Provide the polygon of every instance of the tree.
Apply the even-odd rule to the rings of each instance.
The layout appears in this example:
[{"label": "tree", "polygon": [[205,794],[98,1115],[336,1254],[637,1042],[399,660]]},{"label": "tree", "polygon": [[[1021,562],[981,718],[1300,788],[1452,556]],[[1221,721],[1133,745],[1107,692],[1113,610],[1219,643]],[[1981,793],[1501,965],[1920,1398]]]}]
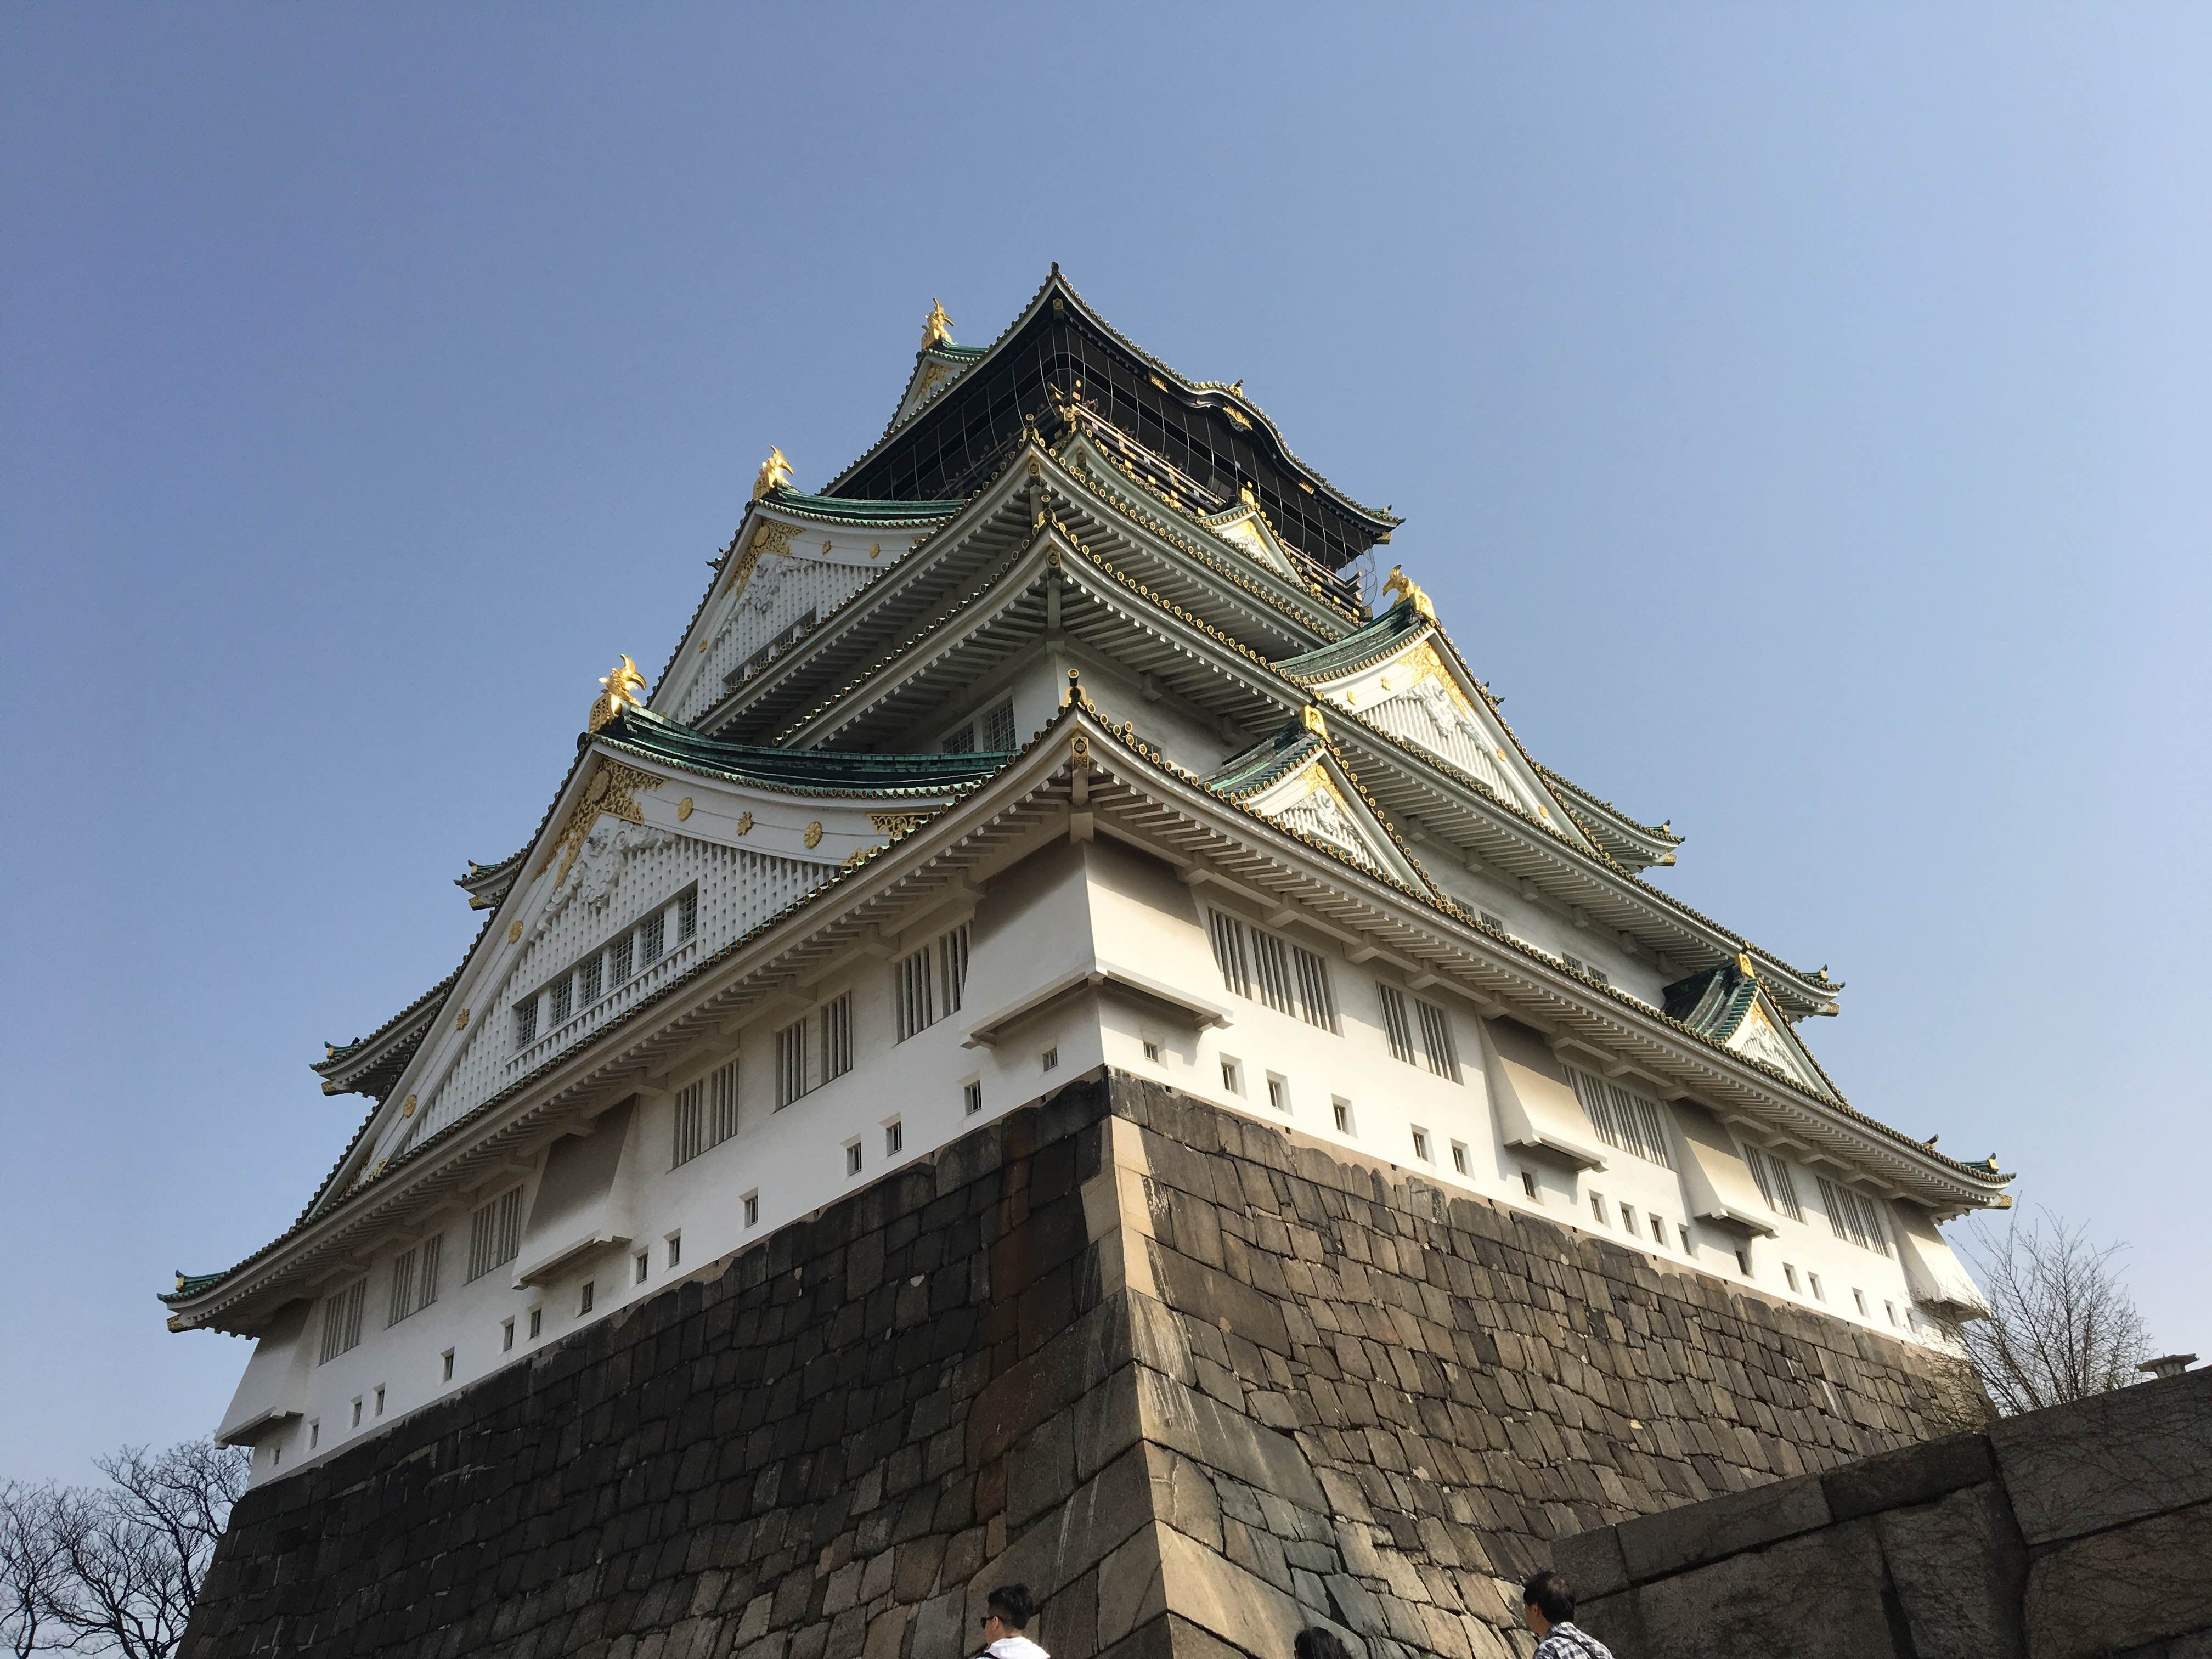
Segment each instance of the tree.
[{"label": "tree", "polygon": [[1966,1242],[1966,1254],[1986,1291],[1991,1314],[1954,1330],[1995,1405],[2006,1416],[2075,1400],[2139,1382],[2137,1368],[2151,1349],[2143,1321],[2120,1278],[2116,1260],[2124,1245],[2097,1246],[2080,1229],[2044,1212],[2024,1229],[2015,1211],[2001,1235],[1977,1234]]},{"label": "tree", "polygon": [[6,1600],[0,1606],[0,1631],[18,1658],[58,1650],[120,1655],[125,1659],[166,1659],[177,1647],[232,1507],[245,1487],[250,1455],[198,1440],[158,1453],[134,1447],[98,1462],[107,1484],[90,1487],[0,1486],[0,1568]]}]

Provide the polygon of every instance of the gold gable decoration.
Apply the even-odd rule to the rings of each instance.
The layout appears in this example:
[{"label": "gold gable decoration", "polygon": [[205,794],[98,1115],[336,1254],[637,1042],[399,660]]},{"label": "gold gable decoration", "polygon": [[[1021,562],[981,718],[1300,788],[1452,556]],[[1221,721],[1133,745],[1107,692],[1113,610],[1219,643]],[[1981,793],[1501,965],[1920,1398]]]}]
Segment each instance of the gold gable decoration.
[{"label": "gold gable decoration", "polygon": [[774,446],[758,470],[751,494],[751,500],[758,501],[775,489],[790,486],[793,476],[791,466],[779,447]]},{"label": "gold gable decoration", "polygon": [[592,703],[587,716],[587,732],[597,733],[628,708],[643,707],[640,696],[647,688],[647,681],[628,654],[622,654],[617,665],[599,682],[604,690]]},{"label": "gold gable decoration", "polygon": [[941,343],[951,343],[953,323],[945,312],[939,301],[933,298],[932,309],[925,322],[925,327],[920,347],[925,350]]},{"label": "gold gable decoration", "polygon": [[595,771],[558,838],[548,853],[538,873],[542,876],[559,855],[557,881],[565,878],[592,825],[603,813],[634,824],[643,824],[642,811],[636,796],[654,791],[665,781],[656,775],[616,762],[605,761]]},{"label": "gold gable decoration", "polygon": [[1432,603],[1424,591],[1407,576],[1401,565],[1394,565],[1382,589],[1386,595],[1395,594],[1405,599],[1410,599],[1419,614],[1433,623],[1437,619]]}]

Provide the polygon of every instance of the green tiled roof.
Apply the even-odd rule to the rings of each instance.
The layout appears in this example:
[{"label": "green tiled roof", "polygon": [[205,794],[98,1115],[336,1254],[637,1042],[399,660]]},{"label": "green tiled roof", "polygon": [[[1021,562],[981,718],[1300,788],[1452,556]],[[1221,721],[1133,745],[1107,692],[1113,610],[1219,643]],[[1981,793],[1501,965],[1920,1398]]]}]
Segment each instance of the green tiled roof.
[{"label": "green tiled roof", "polygon": [[1207,787],[1234,799],[1267,787],[1293,771],[1322,747],[1320,739],[1299,725],[1288,725],[1224,762],[1220,767],[1202,780]]},{"label": "green tiled roof", "polygon": [[1744,972],[1739,963],[1733,960],[1668,985],[1663,991],[1663,1012],[1699,1034],[1724,1043],[1737,1030],[1756,1000],[1760,988],[1755,977]]},{"label": "green tiled roof", "polygon": [[707,735],[646,709],[631,708],[601,729],[597,738],[634,753],[697,771],[780,791],[843,794],[943,793],[998,771],[1012,757],[1004,753],[933,754],[886,753],[771,748],[731,742]]},{"label": "green tiled roof", "polygon": [[810,517],[849,524],[905,526],[936,522],[951,517],[964,503],[958,500],[872,500],[807,494],[780,487],[763,498],[770,507]]},{"label": "green tiled roof", "polygon": [[1409,599],[1404,599],[1377,617],[1373,622],[1340,640],[1293,657],[1279,659],[1274,666],[1292,678],[1300,681],[1324,678],[1354,670],[1389,652],[1402,638],[1428,625],[1428,621]]},{"label": "green tiled roof", "polygon": [[186,1274],[179,1270],[177,1273],[176,1289],[164,1297],[164,1300],[185,1298],[197,1294],[220,1282],[228,1275],[228,1272],[195,1275]]}]

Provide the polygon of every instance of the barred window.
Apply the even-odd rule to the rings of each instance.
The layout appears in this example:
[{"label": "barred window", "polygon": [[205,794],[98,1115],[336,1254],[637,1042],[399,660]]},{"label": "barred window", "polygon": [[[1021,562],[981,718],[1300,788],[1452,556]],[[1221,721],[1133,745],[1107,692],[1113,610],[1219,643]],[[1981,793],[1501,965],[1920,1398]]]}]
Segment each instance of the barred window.
[{"label": "barred window", "polygon": [[471,1282],[519,1255],[523,1221],[523,1189],[518,1187],[478,1207],[471,1215],[468,1280]]},{"label": "barred window", "polygon": [[1208,934],[1226,989],[1333,1032],[1339,1027],[1326,962],[1314,952],[1220,910],[1208,910]]},{"label": "barred window", "polygon": [[394,1325],[436,1301],[442,1238],[434,1235],[400,1255],[392,1262],[387,1307],[387,1326]]},{"label": "barred window", "polygon": [[694,887],[679,895],[676,903],[678,939],[679,943],[691,939],[696,933],[697,905],[697,891]]},{"label": "barred window", "polygon": [[1801,1223],[1803,1219],[1802,1206],[1785,1162],[1757,1146],[1746,1143],[1742,1148],[1762,1196],[1770,1208]]},{"label": "barred window", "polygon": [[1016,748],[1016,732],[1012,702],[1010,696],[986,712],[981,719],[981,748],[986,751],[1009,752]]},{"label": "barred window", "polygon": [[849,991],[824,1005],[820,1013],[823,1079],[825,1082],[847,1073],[853,1066],[852,1003]]},{"label": "barred window", "polygon": [[1410,1064],[1416,1061],[1413,1042],[1404,994],[1396,988],[1385,983],[1377,983],[1386,1036],[1392,1057]]},{"label": "barred window", "polygon": [[582,1007],[587,1008],[598,1001],[602,994],[604,981],[604,957],[602,952],[595,951],[585,959],[577,970],[579,981],[578,1001]]},{"label": "barred window", "polygon": [[1414,1006],[1419,1017],[1425,1061],[1431,1073],[1457,1083],[1460,1079],[1455,1048],[1448,1015],[1443,1008],[1416,998]]},{"label": "barred window", "polygon": [[1299,1014],[1309,1023],[1334,1033],[1339,1027],[1326,961],[1314,952],[1295,945],[1292,948],[1299,999]]},{"label": "barred window", "polygon": [[665,928],[665,912],[655,911],[642,921],[637,930],[639,958],[641,965],[650,965],[664,954]]},{"label": "barred window", "polygon": [[672,1169],[688,1162],[705,1149],[705,1103],[706,1085],[703,1079],[689,1085],[678,1091],[675,1101],[673,1135]]},{"label": "barred window", "polygon": [[526,1048],[536,1041],[538,1031],[538,998],[534,994],[514,1006],[515,1046],[518,1050]]},{"label": "barred window", "polygon": [[894,998],[896,1007],[896,1040],[902,1042],[963,1007],[969,960],[969,931],[964,922],[894,964]]},{"label": "barred window", "polygon": [[965,982],[968,975],[969,940],[968,925],[963,923],[948,932],[939,942],[940,984],[945,1016],[959,1012],[963,1005]]},{"label": "barred window", "polygon": [[618,987],[632,977],[634,971],[634,939],[630,932],[626,931],[613,942],[608,951],[609,975],[613,986]]},{"label": "barred window", "polygon": [[739,1064],[734,1057],[711,1073],[708,1083],[707,1143],[709,1146],[718,1145],[735,1135],[738,1126],[738,1095]]},{"label": "barred window", "polygon": [[1815,1178],[1835,1236],[1887,1257],[1892,1252],[1875,1201],[1849,1188],[1835,1185],[1825,1177]]},{"label": "barred window", "polygon": [[776,1103],[779,1109],[799,1099],[807,1091],[806,1037],[806,1021],[802,1018],[779,1030],[776,1039]]},{"label": "barred window", "polygon": [[1662,1104],[1644,1095],[1571,1066],[1568,1075],[1596,1133],[1609,1146],[1665,1167],[1673,1168]]},{"label": "barred window", "polygon": [[948,754],[963,754],[975,752],[975,730],[972,723],[963,723],[943,738],[940,745],[942,752]]},{"label": "barred window", "polygon": [[969,1080],[963,1085],[963,1113],[971,1115],[980,1113],[982,1108],[982,1092],[980,1080]]},{"label": "barred window", "polygon": [[570,1018],[574,1006],[574,979],[572,975],[564,975],[553,982],[550,989],[550,1009],[549,1017],[550,1025],[556,1030]]},{"label": "barred window", "polygon": [[1251,933],[1260,1000],[1281,1012],[1291,1013],[1293,1009],[1288,952],[1282,939],[1255,928]]},{"label": "barred window", "polygon": [[1216,958],[1226,988],[1237,994],[1249,999],[1253,994],[1244,925],[1240,920],[1219,910],[1212,910],[1210,915],[1210,933]]},{"label": "barred window", "polygon": [[326,1363],[360,1345],[367,1279],[357,1279],[331,1295],[325,1302],[319,1363]]}]

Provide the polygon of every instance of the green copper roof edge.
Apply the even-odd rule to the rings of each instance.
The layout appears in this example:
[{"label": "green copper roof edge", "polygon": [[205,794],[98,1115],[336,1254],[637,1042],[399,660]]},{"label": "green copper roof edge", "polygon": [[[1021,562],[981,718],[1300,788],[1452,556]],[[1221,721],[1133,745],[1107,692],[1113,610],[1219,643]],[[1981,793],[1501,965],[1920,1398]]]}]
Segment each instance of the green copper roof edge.
[{"label": "green copper roof edge", "polygon": [[[816,797],[908,798],[918,793],[941,794],[995,769],[1004,758],[1000,750],[963,755],[900,753],[884,754],[825,750],[790,750],[726,742],[647,711],[627,711],[595,736],[595,740],[638,757],[781,793]],[[781,766],[818,767],[822,775],[815,781],[775,775]],[[890,775],[884,781],[873,779],[874,774]]]},{"label": "green copper roof edge", "polygon": [[321,1062],[311,1062],[311,1069],[325,1076],[348,1069],[349,1061],[389,1036],[399,1031],[412,1020],[428,1021],[434,1018],[436,1000],[450,990],[461,969],[457,968],[365,1036],[343,1045],[326,1043],[327,1055]]},{"label": "green copper roof edge", "polygon": [[[594,1043],[630,1024],[714,966],[814,902],[820,896],[870,864],[906,836],[895,834],[884,847],[872,848],[850,863],[835,867],[820,882],[606,1024],[588,1035]],[[216,1274],[185,1275],[186,1285],[197,1288],[163,1293],[159,1299],[170,1304],[188,1299],[253,1267],[289,1243],[314,1219],[332,1182],[364,1140],[383,1109],[380,1101],[356,1129],[307,1206],[285,1231],[229,1268]],[[379,1183],[426,1153],[453,1133],[526,1090],[574,1051],[569,1048],[552,1056],[394,1158],[374,1179]],[[999,757],[1000,766],[952,791],[953,805],[1024,757],[1063,722],[1069,710],[1064,708],[1019,750]],[[457,978],[470,959],[466,957],[448,979]],[[483,935],[481,930],[469,953],[471,957]]]},{"label": "green copper roof edge", "polygon": [[[1327,854],[1369,877],[1413,896],[1447,917],[1553,971],[1571,975],[1577,981],[1644,1018],[1656,1019],[1796,1093],[1820,1108],[1838,1111],[1848,1119],[1987,1188],[2003,1186],[2014,1176],[1961,1163],[1852,1107],[1804,1043],[1798,1045],[1831,1092],[1825,1097],[1774,1066],[1726,1048],[1650,1005],[1586,974],[1576,974],[1552,956],[1498,929],[1492,928],[1449,897],[1419,894],[1391,876],[1360,866],[1329,844],[1276,823],[1250,806],[1210,790],[1206,793],[1255,820]],[[1200,788],[1206,788],[1203,779],[1143,751],[1119,730],[1101,720],[1103,735],[1158,768]]]},{"label": "green copper roof edge", "polygon": [[[1146,364],[1170,376],[1190,396],[1233,399],[1268,433],[1285,460],[1356,516],[1391,530],[1405,521],[1384,510],[1376,510],[1354,500],[1296,455],[1271,417],[1247,396],[1215,383],[1196,382],[1156,357],[1111,325],[1073,289],[1054,261],[1046,280],[990,345],[981,349],[975,364],[1001,348],[1036,314],[1056,286],[1091,323]],[[895,412],[881,434],[861,456],[836,475],[826,488],[831,491],[872,460],[894,438],[910,428],[941,401],[933,398],[904,422]]]},{"label": "green copper roof edge", "polygon": [[[1316,600],[1330,613],[1326,618],[1291,606],[1283,599],[1256,588],[1246,573],[1194,543],[1182,546],[1181,531],[1140,514],[1139,507],[1109,495],[1103,483],[1067,464],[1064,453],[1078,434],[1072,430],[1045,447],[1045,453],[1060,464],[1061,472],[1107,508],[1168,543],[1178,551],[1195,556],[1223,578],[1247,589],[1254,597],[1318,634],[1329,631],[1326,623],[1353,623],[1356,629],[1364,626],[1352,609],[1324,588],[1304,583],[1292,584],[1279,572],[1268,571],[1268,575],[1304,597]],[[1092,447],[1135,486],[1146,490],[1171,511],[1184,512],[1101,448],[1092,440]],[[1206,530],[1224,550],[1235,545]],[[1187,519],[1203,528],[1197,516],[1185,513]]]},{"label": "green copper roof edge", "polygon": [[[1249,806],[1231,800],[1207,788],[1200,777],[1172,763],[1093,713],[1091,720],[1100,735],[1165,775],[1182,780],[1273,831],[1288,836],[1389,887],[1409,894],[1447,918],[1556,972],[1571,972],[1548,955],[1480,921],[1453,901],[1410,889],[1391,874],[1359,865],[1338,848],[1266,817]],[[1603,983],[1578,974],[1573,977],[1587,988],[1602,993],[1642,1017],[1656,1018],[1793,1091],[1821,1107],[1832,1109],[1988,1188],[2008,1184],[2014,1176],[1958,1162],[1852,1108],[1838,1090],[1825,1098],[1773,1066],[1723,1048],[1658,1010]],[[832,872],[828,878],[698,964],[591,1035],[595,1042],[623,1027],[709,968],[815,901],[823,893],[889,850],[887,847]],[[185,1276],[187,1285],[210,1288],[234,1277],[282,1248],[311,1221],[327,1187],[361,1143],[382,1109],[380,1102],[358,1128],[306,1210],[286,1231],[229,1268],[216,1274]],[[380,1182],[503,1101],[514,1097],[559,1062],[556,1056],[486,1099],[395,1159],[377,1178]],[[1066,703],[1000,770],[1004,771],[1025,757],[1073,716],[1080,704]],[[158,1299],[170,1304],[204,1292],[204,1289],[164,1293]],[[974,793],[991,780],[985,776],[960,789],[955,801]],[[1833,1091],[1833,1084],[1814,1058],[1814,1067]],[[471,957],[483,936],[481,930],[469,953]],[[564,779],[561,794],[565,794],[568,781]]]},{"label": "green copper roof edge", "polygon": [[1531,763],[1547,781],[1567,790],[1589,805],[1599,809],[1613,821],[1651,842],[1667,847],[1681,846],[1686,837],[1674,834],[1664,825],[1648,824],[1630,816],[1611,801],[1597,797],[1590,791],[1532,757]]},{"label": "green copper roof edge", "polygon": [[1392,654],[1407,636],[1418,632],[1426,620],[1409,599],[1404,599],[1352,634],[1315,649],[1275,661],[1277,669],[1303,684],[1355,674]]},{"label": "green copper roof edge", "polygon": [[781,486],[760,499],[764,506],[825,521],[857,525],[892,524],[903,526],[949,520],[965,504],[965,498],[904,501],[885,501],[812,495]]}]

